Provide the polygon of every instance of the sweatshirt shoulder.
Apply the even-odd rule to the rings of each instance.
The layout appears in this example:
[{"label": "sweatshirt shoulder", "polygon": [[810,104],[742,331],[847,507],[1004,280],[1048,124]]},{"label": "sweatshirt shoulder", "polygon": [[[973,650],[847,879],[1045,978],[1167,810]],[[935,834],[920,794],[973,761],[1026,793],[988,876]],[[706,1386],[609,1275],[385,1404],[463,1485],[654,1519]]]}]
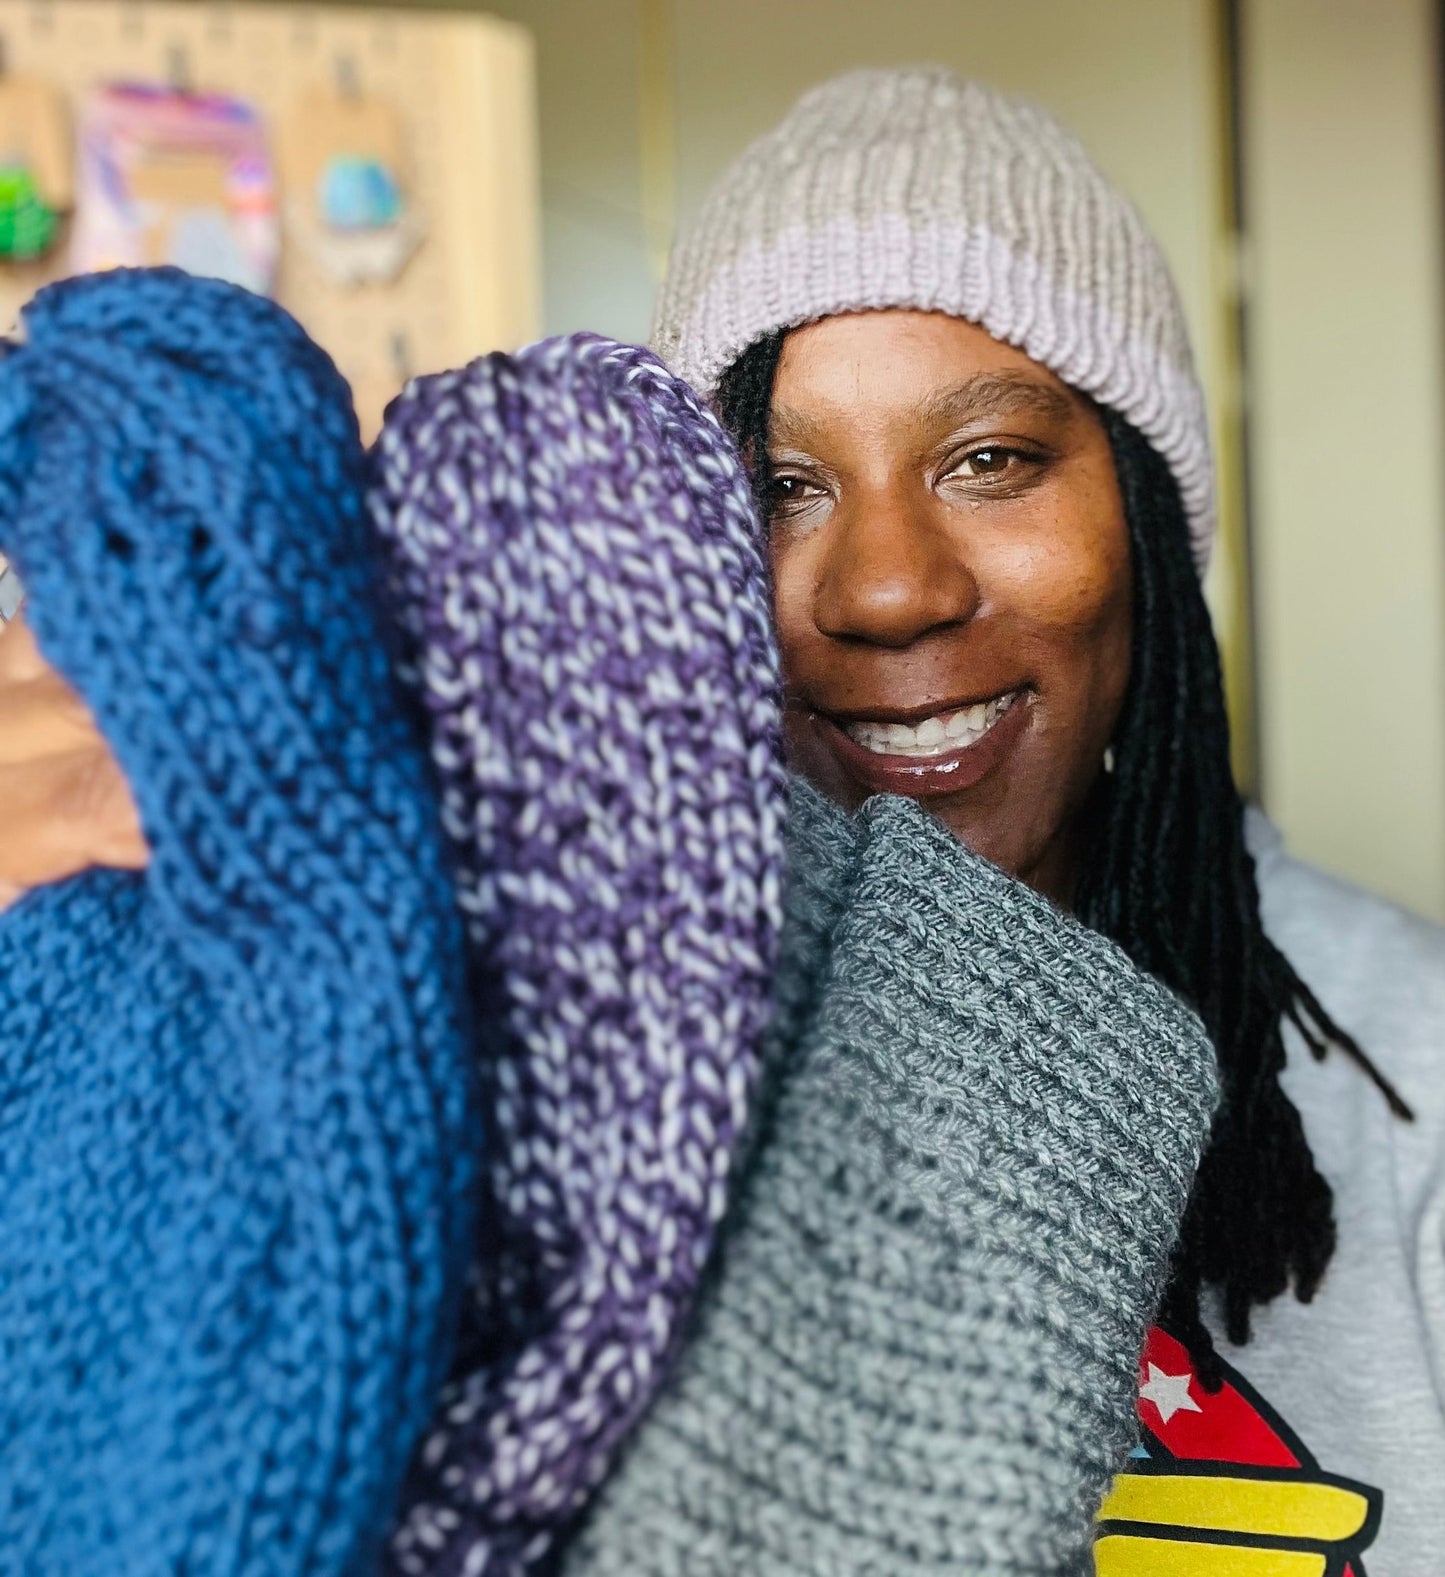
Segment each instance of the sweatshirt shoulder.
[{"label": "sweatshirt shoulder", "polygon": [[1288,855],[1275,831],[1261,818],[1251,817],[1250,842],[1256,857],[1265,930],[1343,1028],[1354,1034],[1411,1103],[1445,1110],[1445,928]]}]

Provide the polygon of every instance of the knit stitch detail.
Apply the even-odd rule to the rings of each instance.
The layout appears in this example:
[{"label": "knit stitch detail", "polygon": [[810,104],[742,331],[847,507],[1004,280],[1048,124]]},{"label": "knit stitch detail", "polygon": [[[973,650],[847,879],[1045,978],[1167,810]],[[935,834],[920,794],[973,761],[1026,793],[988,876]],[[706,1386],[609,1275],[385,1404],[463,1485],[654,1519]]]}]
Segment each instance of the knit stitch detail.
[{"label": "knit stitch detail", "polygon": [[86,698],[131,783],[153,856],[144,875],[99,872],[29,894],[0,920],[0,1570],[30,1573],[352,1574],[374,1564],[411,1454],[448,1365],[470,1242],[476,1128],[462,949],[420,734],[393,682],[362,507],[363,454],[345,382],[281,309],[232,287],[165,270],[83,278],[44,290],[25,313],[26,342],[0,359],[0,534],[32,593],[28,613],[44,653]]},{"label": "knit stitch detail", "polygon": [[648,352],[581,335],[415,382],[386,415],[371,508],[391,561],[394,600],[410,641],[409,668],[426,701],[488,1022],[499,1027],[482,1060],[492,1144],[486,1219],[465,1356],[415,1468],[408,1514],[391,1549],[394,1570],[454,1576],[516,1571],[540,1560],[601,1479],[664,1374],[729,1194],[733,1156],[748,1121],[779,929],[783,812],[778,675],[756,519],[745,475],[727,437],[690,391]]},{"label": "knit stitch detail", "polygon": [[677,1367],[569,1549],[563,1571],[580,1577],[891,1574],[1059,1574],[1085,1569],[1093,1510],[1132,1443],[1137,1362],[1218,1093],[1212,1048],[1197,1019],[1114,947],[966,850],[915,804],[883,798],[863,808],[858,855],[833,862],[844,883],[816,1014],[791,1056],[778,1054],[779,1085]]},{"label": "knit stitch detail", "polygon": [[1182,311],[1164,255],[1132,205],[1100,172],[1077,140],[1044,111],[937,68],[851,72],[806,93],[779,126],[752,144],[720,179],[674,250],[657,309],[653,340],[660,354],[697,388],[710,396],[726,369],[755,339],[841,312],[896,308],[943,312],[975,322],[1132,422],[1167,460],[1180,486],[1200,571],[1207,565],[1214,528],[1214,489],[1205,400],[1194,368]]}]

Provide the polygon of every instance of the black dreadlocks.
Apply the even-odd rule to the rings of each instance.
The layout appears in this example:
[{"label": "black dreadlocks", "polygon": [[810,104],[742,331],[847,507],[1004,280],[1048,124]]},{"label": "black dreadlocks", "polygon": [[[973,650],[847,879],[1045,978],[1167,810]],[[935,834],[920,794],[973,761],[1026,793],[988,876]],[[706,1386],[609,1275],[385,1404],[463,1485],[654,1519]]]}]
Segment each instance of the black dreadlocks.
[{"label": "black dreadlocks", "polygon": [[[1103,409],[1130,536],[1134,581],[1134,633],[1130,683],[1114,738],[1115,767],[1096,791],[1076,908],[1081,920],[1117,941],[1138,965],[1163,980],[1199,1012],[1216,1049],[1224,1099],[1191,1194],[1159,1319],[1193,1352],[1206,1385],[1217,1389],[1219,1371],[1200,1305],[1203,1285],[1217,1289],[1230,1341],[1248,1341],[1251,1309],[1292,1287],[1303,1302],[1314,1296],[1336,1243],[1331,1190],[1315,1166],[1297,1111],[1278,1083],[1284,1063],[1283,1020],[1294,1023],[1317,1060],[1334,1044],[1361,1066],[1400,1118],[1412,1114],[1351,1036],[1335,1023],[1263,930],[1253,861],[1244,842],[1244,805],[1230,774],[1228,726],[1216,642],[1195,569],[1179,489],[1166,463],[1126,420]],[[765,519],[773,505],[767,453],[770,398],[784,335],[775,334],[750,346],[721,379],[717,408],[749,465]]]}]

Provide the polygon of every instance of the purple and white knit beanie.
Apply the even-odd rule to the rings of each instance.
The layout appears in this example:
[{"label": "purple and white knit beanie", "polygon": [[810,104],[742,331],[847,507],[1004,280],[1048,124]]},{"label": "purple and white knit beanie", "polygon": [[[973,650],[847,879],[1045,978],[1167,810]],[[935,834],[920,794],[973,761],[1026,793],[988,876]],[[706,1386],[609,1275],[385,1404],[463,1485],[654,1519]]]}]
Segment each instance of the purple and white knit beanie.
[{"label": "purple and white knit beanie", "polygon": [[689,389],[648,352],[581,335],[414,382],[389,411],[374,459],[373,507],[409,652],[405,658],[431,712],[433,748],[491,1043],[482,1049],[490,1166],[484,1229],[460,1362],[415,1465],[390,1569],[446,1577],[518,1572],[540,1559],[597,1486],[664,1375],[712,1243],[754,1093],[779,932],[785,810],[778,669],[756,521],[746,478],[726,435]]},{"label": "purple and white knit beanie", "polygon": [[660,355],[697,389],[710,397],[726,368],[758,337],[836,314],[884,307],[932,310],[971,320],[1132,422],[1168,462],[1179,484],[1199,568],[1206,566],[1216,523],[1206,407],[1175,288],[1162,252],[1133,206],[1100,172],[1077,139],[1044,111],[937,67],[852,72],[807,92],[777,128],[753,143],[720,179],[674,250],[658,306],[653,342]]}]

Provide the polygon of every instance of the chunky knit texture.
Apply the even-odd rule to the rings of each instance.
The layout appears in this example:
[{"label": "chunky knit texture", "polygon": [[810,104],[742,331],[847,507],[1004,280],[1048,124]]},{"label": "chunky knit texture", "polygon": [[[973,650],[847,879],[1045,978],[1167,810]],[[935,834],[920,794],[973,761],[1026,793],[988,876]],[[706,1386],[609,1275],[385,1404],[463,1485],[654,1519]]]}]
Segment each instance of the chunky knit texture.
[{"label": "chunky knit texture", "polygon": [[28,611],[44,653],[89,701],[133,788],[154,858],[143,876],[102,872],[29,894],[0,921],[0,1571],[89,1577],[355,1574],[374,1568],[407,1464],[448,1364],[470,1244],[475,1115],[462,951],[420,735],[404,714],[374,597],[362,502],[363,456],[347,390],[331,363],[280,309],[229,286],[169,272],[108,274],[51,287],[26,312],[27,342],[0,359],[0,535],[32,592]]},{"label": "chunky knit texture", "polygon": [[1171,464],[1188,514],[1198,567],[1206,565],[1214,529],[1213,481],[1205,401],[1195,373],[1182,312],[1164,256],[1133,206],[1097,169],[1079,142],[1044,111],[938,68],[851,72],[806,93],[778,127],[752,144],[721,178],[673,252],[657,313],[653,342],[661,355],[698,389],[711,395],[727,366],[761,336],[839,313],[889,307],[938,311],[973,321],[1131,421]]},{"label": "chunky knit texture", "polygon": [[[813,795],[799,791],[794,844],[805,849],[793,888],[780,1035],[811,1019],[800,1042],[779,1049],[762,1132],[678,1366],[571,1548],[563,1571],[583,1577],[734,1577],[738,1574],[1054,1574],[1085,1569],[1093,1510],[1131,1444],[1138,1358],[1216,1097],[1212,1049],[1197,1020],[1113,946],[965,850],[915,804],[872,800],[854,828]],[[819,940],[832,933],[820,984]]]},{"label": "chunky knit texture", "polygon": [[783,806],[776,660],[752,503],[738,459],[718,424],[650,353],[588,336],[551,342],[415,383],[389,411],[378,448],[372,511],[391,557],[394,599],[410,641],[410,667],[432,713],[434,747],[488,1021],[499,1026],[482,1059],[492,1149],[479,1274],[463,1361],[417,1464],[392,1562],[401,1573],[477,1574],[514,1571],[544,1557],[558,1529],[582,1506],[650,1397],[671,1354],[727,1198],[733,1154],[748,1118],[779,926]]}]

